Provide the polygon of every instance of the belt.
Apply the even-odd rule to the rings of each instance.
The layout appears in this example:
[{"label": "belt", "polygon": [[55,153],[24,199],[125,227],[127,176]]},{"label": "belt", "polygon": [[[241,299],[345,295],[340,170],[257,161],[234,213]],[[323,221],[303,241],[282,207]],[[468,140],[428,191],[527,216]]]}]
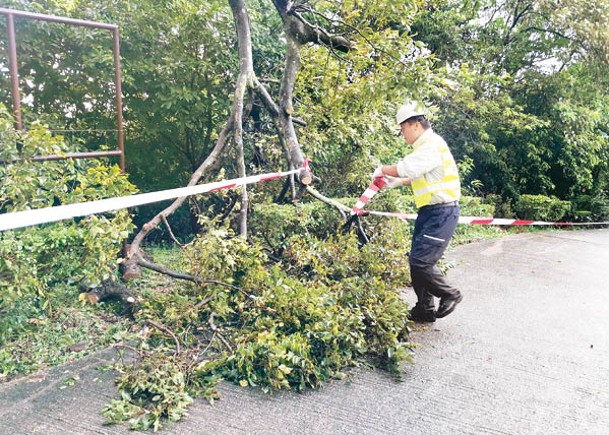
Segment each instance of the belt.
[{"label": "belt", "polygon": [[450,202],[434,204],[423,206],[419,209],[430,209],[434,208],[443,207],[455,206],[459,205],[459,201],[452,201]]}]

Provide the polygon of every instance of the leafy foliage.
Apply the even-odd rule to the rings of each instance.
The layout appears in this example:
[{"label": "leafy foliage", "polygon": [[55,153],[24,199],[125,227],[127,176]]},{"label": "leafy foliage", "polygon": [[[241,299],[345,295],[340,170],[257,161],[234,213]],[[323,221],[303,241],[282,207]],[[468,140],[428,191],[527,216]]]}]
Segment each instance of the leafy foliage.
[{"label": "leafy foliage", "polygon": [[[318,388],[329,378],[344,378],[344,369],[370,358],[378,364],[396,372],[402,362],[410,360],[411,344],[407,342],[406,320],[408,308],[396,290],[408,281],[408,267],[405,258],[408,245],[409,227],[398,223],[361,251],[354,234],[337,234],[326,240],[295,235],[290,237],[281,258],[272,262],[259,245],[254,245],[222,228],[212,228],[189,244],[183,254],[184,270],[198,278],[200,283],[147,294],[138,317],[141,321],[163,325],[163,329],[156,328],[139,346],[146,355],[142,363],[126,370],[118,382],[122,397],[107,408],[106,414],[110,423],[130,419],[133,427],[158,427],[160,419],[181,415],[189,397],[201,395],[214,399],[213,386],[219,377],[231,380],[243,386],[256,386],[264,390]],[[155,354],[164,356],[151,357],[150,346],[155,346]],[[173,371],[176,367],[183,374],[179,379]],[[189,364],[180,363],[188,355]],[[206,353],[195,349],[212,349]],[[162,380],[167,377],[181,382]],[[176,354],[181,343],[181,353]]]},{"label": "leafy foliage", "polygon": [[185,415],[187,406],[191,404],[193,400],[187,391],[187,385],[184,371],[180,369],[187,362],[179,361],[175,358],[167,358],[161,355],[152,355],[131,366],[121,370],[125,371],[116,381],[121,396],[121,400],[115,400],[105,407],[103,412],[106,418],[106,425],[129,420],[131,424],[131,429],[146,430],[151,428],[157,431],[162,427],[160,418],[165,418],[169,421],[178,421]]},{"label": "leafy foliage", "polygon": [[[213,402],[217,397],[215,386],[219,378],[230,380],[244,387],[255,387],[267,392],[283,389],[301,391],[307,388],[318,388],[331,378],[344,378],[347,367],[370,362],[398,374],[402,362],[410,360],[413,344],[409,342],[406,327],[407,307],[398,290],[410,282],[407,254],[410,246],[411,224],[400,221],[367,217],[363,220],[372,241],[361,247],[354,233],[342,234],[335,218],[326,220],[323,203],[305,203],[298,206],[265,204],[256,206],[254,221],[257,235],[251,243],[237,236],[225,227],[207,221],[204,233],[197,236],[180,255],[181,270],[194,275],[200,282],[185,286],[177,283],[161,286],[155,291],[147,284],[138,318],[147,328],[137,348],[144,354],[142,362],[120,369],[119,388],[123,395],[104,411],[109,422],[129,421],[132,427],[157,427],[175,411],[179,416],[193,397],[202,396]],[[411,195],[402,195],[395,189],[376,196],[374,208],[395,211],[412,211],[413,204]],[[455,239],[461,242],[500,233],[497,228],[461,227]],[[465,197],[463,206],[466,213],[492,215],[492,207],[479,199]],[[176,377],[176,366],[185,384],[165,380]],[[162,325],[164,329],[149,328],[150,322]],[[168,258],[175,266],[178,258]]]},{"label": "leafy foliage", "polygon": [[[127,210],[102,215],[0,233],[0,312],[4,320],[6,311],[16,314],[11,306],[15,300],[23,298],[30,301],[33,311],[42,311],[50,304],[46,294],[51,287],[59,283],[73,284],[79,282],[94,284],[108,278],[116,267],[117,255],[132,226]],[[26,133],[17,133],[12,126],[13,121],[4,108],[0,107],[0,135],[2,142],[0,156],[5,162],[0,168],[0,212],[10,212],[97,199],[134,192],[134,188],[120,172],[116,166],[110,167],[98,161],[77,162],[72,160],[39,162],[31,160],[36,155],[61,154],[67,152],[67,146],[59,136],[52,136],[43,126],[35,125]],[[19,315],[2,323],[0,341],[12,336],[14,327],[19,329],[22,317]]]},{"label": "leafy foliage", "polygon": [[522,219],[548,221],[552,222],[559,221],[571,211],[571,203],[568,201],[562,201],[555,197],[548,197],[541,195],[522,195],[519,200],[516,206],[516,215]]},{"label": "leafy foliage", "polygon": [[255,204],[252,208],[250,227],[254,238],[273,252],[281,254],[284,248],[288,246],[291,237],[298,234],[309,236],[314,235],[321,238],[334,234],[343,223],[339,214],[332,208],[322,202],[305,202],[290,206],[270,203]]},{"label": "leafy foliage", "polygon": [[407,2],[399,1],[369,1],[364,8],[357,2],[348,1],[339,3],[324,1],[313,2],[314,11],[306,16],[313,22],[328,26],[334,32],[347,35],[357,48],[344,55],[315,46],[306,46],[301,50],[302,60],[295,91],[298,104],[296,111],[309,125],[299,133],[303,149],[313,161],[313,167],[324,182],[324,193],[333,197],[352,195],[361,192],[365,188],[364,179],[378,163],[378,159],[391,159],[403,154],[405,146],[394,134],[393,110],[406,98],[425,97],[438,80],[432,67],[432,60],[408,31],[422,3],[416,0]]},{"label": "leafy foliage", "polygon": [[581,221],[605,222],[609,221],[609,198],[600,193],[596,195],[580,195],[572,201],[573,209],[573,213],[576,219],[583,220]]},{"label": "leafy foliage", "polygon": [[[533,2],[509,1],[501,3],[483,2],[440,2],[419,16],[413,26],[418,36],[446,66],[445,73],[452,83],[452,91],[431,98],[440,108],[437,121],[438,128],[455,151],[456,157],[464,162],[471,158],[473,166],[463,183],[466,187],[475,181],[477,194],[499,194],[506,208],[522,194],[554,195],[564,200],[581,194],[606,190],[603,173],[607,173],[606,154],[609,147],[605,111],[606,93],[597,90],[607,88],[607,82],[595,66],[604,59],[599,53],[599,43],[608,34],[598,25],[607,8],[596,1],[589,8],[578,2]],[[581,28],[589,28],[585,35]],[[581,19],[567,19],[577,16]]]}]

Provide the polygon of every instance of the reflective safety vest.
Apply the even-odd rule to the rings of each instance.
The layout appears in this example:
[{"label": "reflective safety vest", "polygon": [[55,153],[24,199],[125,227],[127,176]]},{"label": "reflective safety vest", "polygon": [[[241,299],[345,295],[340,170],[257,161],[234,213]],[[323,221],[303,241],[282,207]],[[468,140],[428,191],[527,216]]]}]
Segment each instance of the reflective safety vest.
[{"label": "reflective safety vest", "polygon": [[[414,144],[415,150],[410,156],[406,156],[401,164],[406,170],[410,169],[416,171],[418,166],[433,165],[430,169],[417,176],[410,178],[417,208],[429,205],[458,201],[460,197],[460,182],[457,167],[453,157],[446,143],[442,138],[431,131],[427,131]],[[413,161],[420,147],[419,154],[424,157],[417,157],[415,161],[409,162],[411,155]],[[427,162],[428,157],[431,161]]]}]

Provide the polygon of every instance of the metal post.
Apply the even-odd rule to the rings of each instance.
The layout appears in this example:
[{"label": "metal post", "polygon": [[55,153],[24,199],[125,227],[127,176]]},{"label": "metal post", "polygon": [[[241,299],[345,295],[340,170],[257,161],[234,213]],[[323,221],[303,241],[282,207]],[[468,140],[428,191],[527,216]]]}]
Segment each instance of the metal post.
[{"label": "metal post", "polygon": [[119,164],[122,172],[125,173],[124,135],[123,124],[123,112],[120,61],[120,54],[119,33],[117,25],[55,16],[8,9],[0,7],[0,15],[7,16],[9,47],[9,57],[13,103],[17,129],[23,130],[20,101],[15,32],[14,23],[14,17],[60,23],[103,29],[112,31],[114,44],[113,49],[114,53],[116,100],[118,132],[118,150],[114,151],[96,152],[70,153],[64,156],[53,155],[47,156],[36,156],[34,160],[44,161],[71,158],[83,158],[109,156],[118,156],[120,160]]},{"label": "metal post", "polygon": [[0,8],[0,14],[7,15],[12,15],[16,17],[20,17],[51,22],[54,22],[74,25],[112,30],[113,30],[119,27],[117,25],[86,20],[75,19],[69,18],[22,11],[4,8]]},{"label": "metal post", "polygon": [[19,81],[17,61],[16,41],[15,34],[14,19],[13,14],[7,14],[9,51],[9,59],[12,89],[12,95],[14,112],[16,120],[16,127],[19,131],[23,129],[20,104]]},{"label": "metal post", "polygon": [[120,46],[118,28],[113,29],[114,53],[115,75],[116,104],[117,108],[118,141],[118,146],[121,153],[120,156],[120,167],[122,172],[125,173],[125,162],[124,143],[123,120],[122,94],[121,77]]}]

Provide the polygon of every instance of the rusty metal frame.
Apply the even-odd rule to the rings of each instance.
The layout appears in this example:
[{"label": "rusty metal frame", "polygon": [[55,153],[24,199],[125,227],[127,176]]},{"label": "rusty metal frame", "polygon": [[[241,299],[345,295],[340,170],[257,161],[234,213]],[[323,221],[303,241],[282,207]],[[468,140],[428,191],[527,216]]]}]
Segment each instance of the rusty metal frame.
[{"label": "rusty metal frame", "polygon": [[6,16],[7,22],[9,56],[9,67],[11,76],[13,108],[15,116],[17,129],[23,130],[20,101],[18,69],[17,64],[17,51],[14,21],[14,17],[53,22],[110,30],[113,36],[113,44],[115,75],[115,84],[117,115],[118,137],[118,150],[106,151],[71,153],[60,155],[37,156],[33,159],[38,161],[103,157],[110,156],[119,156],[121,172],[125,173],[125,165],[122,92],[121,81],[120,44],[118,26],[113,24],[89,21],[8,9],[0,7],[0,15]]}]

